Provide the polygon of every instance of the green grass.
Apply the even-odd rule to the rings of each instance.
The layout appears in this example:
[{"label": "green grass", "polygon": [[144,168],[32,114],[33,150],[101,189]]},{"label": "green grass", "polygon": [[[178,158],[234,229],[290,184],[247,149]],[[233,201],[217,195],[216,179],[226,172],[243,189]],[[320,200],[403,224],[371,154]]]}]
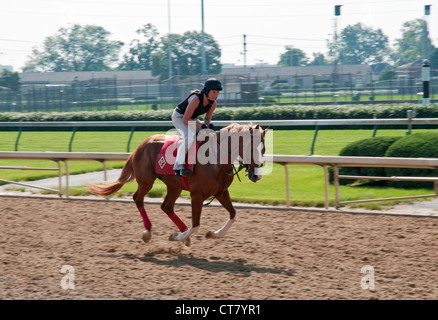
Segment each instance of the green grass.
[{"label": "green grass", "polygon": [[[234,201],[284,204],[286,195],[284,167],[280,165],[274,165],[271,174],[264,176],[262,180],[256,183],[250,182],[242,171],[240,175],[242,182],[235,179],[230,188],[230,192]],[[322,207],[324,203],[324,174],[322,168],[315,166],[293,166],[289,167],[290,185],[290,201],[293,206],[313,206]],[[72,152],[126,152],[129,132],[77,132],[72,145]],[[348,143],[362,139],[371,137],[373,130],[319,130],[313,154],[324,155],[338,155],[341,149]],[[22,132],[19,145],[18,151],[67,151],[71,136],[71,132]],[[274,130],[274,154],[303,155],[309,154],[314,131],[310,130]],[[433,193],[432,189],[427,190],[423,189],[410,190],[361,186],[340,186],[339,193],[341,201],[376,198],[382,198],[411,195],[419,195]],[[56,175],[56,172],[36,171],[0,170],[1,179],[18,181],[23,180],[34,180]],[[92,171],[102,170],[102,165],[98,162],[81,162],[69,161],[69,168],[70,174],[74,174]],[[0,160],[0,166],[56,167],[56,163],[48,161]],[[13,151],[17,132],[0,132],[0,151]],[[150,135],[164,132],[135,132],[131,142],[131,152],[142,141]],[[164,196],[167,187],[158,179],[148,196],[160,197]],[[353,205],[374,209],[394,205],[395,201],[389,202],[367,203]],[[406,130],[378,130],[377,136],[401,136],[406,134]],[[118,194],[131,194],[136,191],[137,185],[135,181],[125,185]],[[124,162],[108,162],[107,167],[112,168],[123,167]],[[82,188],[72,188],[71,194],[87,194],[86,189]],[[329,193],[331,201],[330,205],[334,206],[334,186],[330,185]],[[183,191],[182,196],[188,196],[188,192]],[[413,130],[419,132],[425,130]]]}]

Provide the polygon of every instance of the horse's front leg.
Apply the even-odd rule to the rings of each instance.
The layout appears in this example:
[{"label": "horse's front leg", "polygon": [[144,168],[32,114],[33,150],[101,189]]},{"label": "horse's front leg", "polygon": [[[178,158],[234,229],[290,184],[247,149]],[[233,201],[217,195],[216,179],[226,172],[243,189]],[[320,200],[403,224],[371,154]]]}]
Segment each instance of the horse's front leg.
[{"label": "horse's front leg", "polygon": [[206,235],[206,238],[212,239],[224,237],[228,231],[237,219],[237,213],[235,209],[232,204],[228,189],[216,196],[217,199],[230,214],[230,218],[229,219],[222,228],[221,228],[216,231],[208,231]]},{"label": "horse's front leg", "polygon": [[192,223],[190,227],[185,231],[180,233],[176,233],[172,234],[169,238],[170,241],[181,241],[188,245],[186,240],[193,234],[196,233],[199,228],[200,224],[200,220],[203,202],[205,200],[199,195],[195,195],[191,194],[192,219]]}]

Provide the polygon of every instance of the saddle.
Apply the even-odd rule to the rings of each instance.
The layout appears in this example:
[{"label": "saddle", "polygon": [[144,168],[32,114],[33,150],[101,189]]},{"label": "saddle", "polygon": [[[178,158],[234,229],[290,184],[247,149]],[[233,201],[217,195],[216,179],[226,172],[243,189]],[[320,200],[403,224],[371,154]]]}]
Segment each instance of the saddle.
[{"label": "saddle", "polygon": [[[168,136],[157,157],[156,162],[156,174],[172,175],[176,174],[173,167],[176,157],[178,145],[183,141],[176,135]],[[192,171],[195,163],[196,157],[196,153],[198,150],[200,145],[200,141],[196,141],[193,145],[188,151],[186,155],[185,168]],[[189,190],[187,181],[187,177],[181,177],[183,183],[186,189]]]}]

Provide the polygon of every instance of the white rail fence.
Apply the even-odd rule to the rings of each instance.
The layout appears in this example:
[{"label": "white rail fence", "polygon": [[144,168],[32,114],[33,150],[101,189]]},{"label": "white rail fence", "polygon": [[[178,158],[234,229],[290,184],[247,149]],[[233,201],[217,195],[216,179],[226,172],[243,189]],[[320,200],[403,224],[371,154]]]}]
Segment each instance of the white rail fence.
[{"label": "white rail fence", "polygon": [[7,183],[14,184],[56,192],[61,196],[63,195],[62,190],[62,172],[61,163],[64,163],[65,169],[65,196],[69,198],[69,170],[68,161],[97,161],[103,164],[104,181],[107,181],[107,172],[106,161],[126,161],[131,153],[107,153],[93,152],[89,153],[73,152],[0,152],[0,159],[29,160],[45,160],[57,162],[57,169],[51,168],[14,167],[9,166],[3,167],[0,166],[0,169],[32,170],[58,170],[58,189],[45,188],[33,185],[27,183],[17,182],[1,179],[0,180]]},{"label": "white rail fence", "polygon": [[[324,173],[324,205],[327,210],[330,203],[328,167],[332,167],[334,174],[335,197],[334,202],[337,209],[343,204],[382,201],[434,197],[438,197],[438,177],[403,177],[399,176],[387,177],[353,176],[339,175],[339,167],[378,167],[411,168],[438,169],[438,159],[434,158],[405,158],[383,157],[359,157],[288,155],[266,155],[266,159],[270,159],[275,164],[282,165],[285,169],[285,188],[286,206],[290,207],[289,175],[288,166],[293,165],[311,165],[323,167]],[[20,182],[11,181],[0,179],[0,181],[36,188],[47,189],[57,193],[61,196],[69,197],[69,172],[68,161],[100,161],[103,165],[104,180],[107,181],[107,172],[106,161],[126,161],[131,153],[115,153],[93,152],[86,153],[70,152],[0,152],[0,159],[31,160],[42,160],[53,161],[57,163],[57,168],[12,167],[14,166],[0,167],[0,169],[35,170],[58,170],[59,185],[57,189],[43,188]],[[339,201],[339,179],[360,179],[385,180],[428,181],[433,181],[435,194],[401,197],[347,201]],[[62,175],[61,163],[64,163],[65,169],[64,180],[65,178],[65,194],[63,194],[62,187],[63,173]]]},{"label": "white rail fence", "polygon": [[[326,209],[329,207],[329,182],[328,167],[332,167],[334,174],[335,198],[335,207],[339,208],[341,204],[368,202],[396,200],[434,197],[438,197],[438,177],[405,177],[397,176],[387,177],[365,176],[355,176],[339,175],[339,167],[381,167],[404,168],[438,169],[438,159],[434,158],[407,158],[385,157],[361,157],[339,156],[325,156],[277,155],[273,155],[273,163],[284,165],[286,180],[286,205],[290,207],[289,180],[288,165],[314,165],[322,167],[324,171],[324,182],[325,200],[324,205]],[[433,181],[435,194],[412,196],[375,199],[371,199],[348,201],[339,201],[339,179],[356,179],[412,181]]]}]

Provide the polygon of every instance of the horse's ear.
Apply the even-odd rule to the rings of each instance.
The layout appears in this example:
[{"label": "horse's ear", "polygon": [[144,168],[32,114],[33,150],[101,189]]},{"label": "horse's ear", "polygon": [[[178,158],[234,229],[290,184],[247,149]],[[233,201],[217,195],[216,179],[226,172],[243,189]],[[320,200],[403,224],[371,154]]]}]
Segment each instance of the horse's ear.
[{"label": "horse's ear", "polygon": [[260,125],[258,124],[253,128],[256,129],[260,129]]},{"label": "horse's ear", "polygon": [[265,137],[265,136],[268,131],[270,127],[269,125],[267,128],[263,130],[262,136]]}]

